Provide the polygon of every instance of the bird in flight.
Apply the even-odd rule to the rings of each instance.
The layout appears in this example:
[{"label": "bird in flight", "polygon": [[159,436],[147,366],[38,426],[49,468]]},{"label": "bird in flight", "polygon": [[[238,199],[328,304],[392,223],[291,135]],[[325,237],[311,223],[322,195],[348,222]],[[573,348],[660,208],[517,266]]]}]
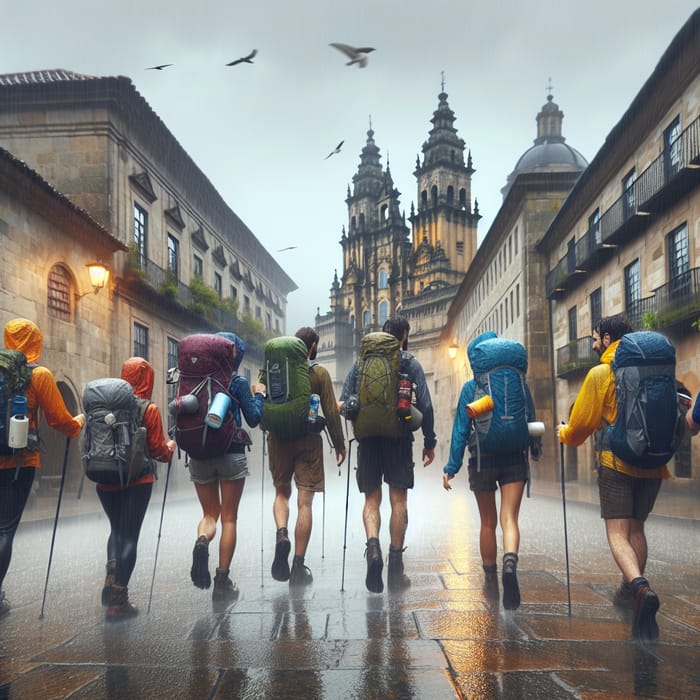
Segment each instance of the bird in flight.
[{"label": "bird in flight", "polygon": [[325,158],[326,159],[330,158],[332,155],[340,153],[342,145],[343,145],[344,141],[341,141],[335,148],[335,149],[330,152]]},{"label": "bird in flight", "polygon": [[167,63],[169,64],[162,64],[146,68],[146,70],[156,70],[160,71],[164,69],[173,65],[175,64]]},{"label": "bird in flight", "polygon": [[351,60],[346,65],[350,65],[357,64],[359,68],[364,68],[367,63],[369,53],[376,49],[370,47],[356,48],[346,44],[340,43],[331,43],[329,45],[337,49],[346,55]]},{"label": "bird in flight", "polygon": [[242,63],[246,63],[253,64],[253,59],[257,53],[257,49],[253,49],[248,55],[237,59],[230,62],[225,65],[230,67]]},{"label": "bird in flight", "polygon": [[296,246],[292,245],[278,250],[277,252],[282,252],[295,249],[298,247]]}]

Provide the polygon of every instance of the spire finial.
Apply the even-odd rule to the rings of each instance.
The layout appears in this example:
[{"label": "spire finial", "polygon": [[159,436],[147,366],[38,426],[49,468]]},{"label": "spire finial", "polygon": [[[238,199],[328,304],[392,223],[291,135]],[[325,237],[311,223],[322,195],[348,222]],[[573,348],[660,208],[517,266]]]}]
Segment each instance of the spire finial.
[{"label": "spire finial", "polygon": [[553,97],[552,92],[552,88],[553,90],[551,75],[548,80],[547,91],[547,99],[548,101],[552,101]]},{"label": "spire finial", "polygon": [[441,92],[443,92],[444,94],[445,88],[445,76],[444,71],[445,70],[441,71]]},{"label": "spire finial", "polygon": [[372,130],[372,118],[370,113],[369,118],[369,129]]}]

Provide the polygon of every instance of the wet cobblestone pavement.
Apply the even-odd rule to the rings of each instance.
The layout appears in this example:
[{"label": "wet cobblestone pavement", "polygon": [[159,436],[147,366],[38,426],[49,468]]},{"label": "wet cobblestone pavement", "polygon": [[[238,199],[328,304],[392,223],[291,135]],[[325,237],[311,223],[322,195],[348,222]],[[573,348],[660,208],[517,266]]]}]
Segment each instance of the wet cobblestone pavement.
[{"label": "wet cobblestone pavement", "polygon": [[[534,488],[521,510],[521,547],[518,573],[523,603],[517,611],[506,611],[492,590],[484,589],[478,553],[478,515],[462,473],[448,495],[440,486],[440,465],[417,471],[416,487],[409,497],[409,526],[404,564],[413,584],[404,593],[371,594],[365,589],[364,536],[361,524],[362,501],[351,478],[348,510],[347,549],[343,550],[346,476],[328,469],[326,503],[319,495],[314,502],[314,530],[306,561],[314,575],[314,584],[298,594],[269,576],[274,540],[269,479],[261,490],[259,460],[257,474],[248,480],[239,515],[239,541],[231,574],[241,590],[238,600],[221,610],[212,605],[211,592],[193,587],[188,576],[199,508],[193,490],[180,473],[166,505],[150,612],[148,606],[162,499],[163,478],[157,485],[141,536],[139,556],[129,595],[142,612],[133,620],[106,625],[100,599],[108,524],[88,492],[83,496],[80,516],[73,516],[75,494],[66,493],[59,521],[43,621],[39,620],[53,520],[29,514],[15,539],[15,555],[4,586],[13,610],[0,620],[0,698],[548,698],[700,698],[700,581],[698,509],[692,503],[682,517],[652,516],[647,527],[650,549],[647,575],[661,600],[659,641],[646,648],[631,640],[631,612],[615,608],[610,601],[620,577],[610,555],[596,504],[567,501],[572,615],[568,611],[561,496],[554,487]],[[388,514],[384,503],[381,541],[386,555]],[[210,566],[215,566],[215,542],[210,549]],[[343,552],[345,556],[344,586],[341,592]]]}]

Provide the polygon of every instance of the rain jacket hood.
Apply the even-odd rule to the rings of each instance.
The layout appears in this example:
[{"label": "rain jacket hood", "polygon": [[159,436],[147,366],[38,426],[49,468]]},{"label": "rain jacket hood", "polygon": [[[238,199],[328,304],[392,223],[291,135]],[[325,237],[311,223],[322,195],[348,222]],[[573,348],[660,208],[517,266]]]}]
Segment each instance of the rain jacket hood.
[{"label": "rain jacket hood", "polygon": [[135,395],[139,398],[150,400],[152,395],[154,383],[154,370],[150,363],[143,358],[139,357],[131,357],[124,362],[121,373],[121,378],[129,383],[133,387]]},{"label": "rain jacket hood", "polygon": [[24,354],[28,363],[34,363],[38,362],[42,351],[43,343],[43,336],[40,330],[32,321],[22,318],[17,318],[7,322],[4,331],[4,341],[6,349],[19,350]]},{"label": "rain jacket hood", "polygon": [[498,337],[496,333],[492,331],[487,331],[474,338],[467,346],[467,355],[471,364],[473,350],[481,343],[487,340],[493,339]]},{"label": "rain jacket hood", "polygon": [[217,334],[233,342],[236,348],[236,354],[234,360],[234,368],[237,372],[241,363],[247,347],[245,341],[233,333],[227,332],[219,332]]}]

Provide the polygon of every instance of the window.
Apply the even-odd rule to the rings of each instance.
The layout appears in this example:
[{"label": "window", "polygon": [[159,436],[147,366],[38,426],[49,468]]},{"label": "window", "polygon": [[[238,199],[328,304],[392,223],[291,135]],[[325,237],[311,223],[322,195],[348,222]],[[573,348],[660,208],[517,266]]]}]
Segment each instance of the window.
[{"label": "window", "polygon": [[214,274],[214,289],[217,295],[220,300],[222,297],[222,285],[223,287],[222,277],[220,273],[216,272]]},{"label": "window", "polygon": [[388,274],[387,269],[383,268],[379,270],[379,289],[388,289]]},{"label": "window", "polygon": [[147,212],[137,204],[134,204],[134,219],[133,242],[136,248],[138,255],[138,261],[141,268],[145,267],[147,248],[148,216]]},{"label": "window", "polygon": [[577,307],[575,306],[568,309],[568,336],[569,342],[574,341],[578,338],[577,319]]},{"label": "window", "polygon": [[431,189],[431,202],[433,206],[436,206],[438,201],[438,189],[436,185],[433,185]]},{"label": "window", "polygon": [[363,312],[363,327],[366,329],[370,327],[371,323],[371,316],[369,311],[368,310]]},{"label": "window", "polygon": [[598,324],[602,318],[602,295],[601,288],[598,288],[592,292],[590,296],[590,305],[591,329],[594,329]]},{"label": "window", "polygon": [[625,305],[628,316],[632,315],[637,312],[640,305],[641,299],[640,264],[638,258],[624,268],[625,292]]},{"label": "window", "polygon": [[179,277],[179,241],[173,235],[168,233],[167,238],[167,262],[168,270],[173,273],[177,280]]},{"label": "window", "polygon": [[687,224],[685,223],[673,231],[667,238],[669,287],[671,298],[675,298],[684,297],[689,295],[691,291],[688,232]]},{"label": "window", "polygon": [[147,327],[135,322],[133,328],[133,338],[134,356],[148,360],[148,349],[149,343],[148,334],[149,332]]},{"label": "window", "polygon": [[203,278],[203,260],[199,256],[195,255],[193,257],[193,276]]},{"label": "window", "polygon": [[464,211],[467,209],[466,195],[466,191],[463,187],[459,192],[459,208]]},{"label": "window", "polygon": [[236,300],[237,300],[237,288],[231,284],[230,289],[230,295],[231,299]]},{"label": "window", "polygon": [[249,314],[250,314],[250,298],[246,295],[244,295],[243,300],[244,304],[243,305],[243,309],[244,313]]},{"label": "window", "polygon": [[266,312],[266,322],[265,327],[268,331],[272,329],[272,320],[270,312]]},{"label": "window", "polygon": [[633,168],[622,180],[623,203],[624,217],[626,219],[633,215],[636,209],[635,200],[634,183],[636,179],[636,170]]},{"label": "window", "polygon": [[681,137],[681,126],[680,115],[678,115],[664,132],[664,163],[666,170],[666,176],[669,177],[675,174],[682,166],[682,157],[680,135]]},{"label": "window", "polygon": [[73,294],[71,275],[63,265],[54,265],[49,272],[47,292],[48,296],[47,302],[49,315],[62,321],[71,322],[73,318],[73,306],[72,308]]},{"label": "window", "polygon": [[601,245],[600,219],[599,208],[596,208],[594,212],[589,216],[588,221],[588,231],[593,237],[597,245]]},{"label": "window", "polygon": [[255,311],[255,319],[257,320],[261,320],[261,307],[257,305],[256,304]]},{"label": "window", "polygon": [[454,188],[451,184],[447,189],[447,202],[449,205],[453,205],[454,201]]},{"label": "window", "polygon": [[456,241],[456,247],[457,255],[459,256],[463,256],[464,254],[464,241],[459,240],[461,241]]},{"label": "window", "polygon": [[379,325],[382,326],[388,317],[388,302],[385,300],[379,303],[378,309],[379,321]]},{"label": "window", "polygon": [[388,205],[385,204],[381,206],[380,215],[380,221],[385,222],[388,220]]}]

